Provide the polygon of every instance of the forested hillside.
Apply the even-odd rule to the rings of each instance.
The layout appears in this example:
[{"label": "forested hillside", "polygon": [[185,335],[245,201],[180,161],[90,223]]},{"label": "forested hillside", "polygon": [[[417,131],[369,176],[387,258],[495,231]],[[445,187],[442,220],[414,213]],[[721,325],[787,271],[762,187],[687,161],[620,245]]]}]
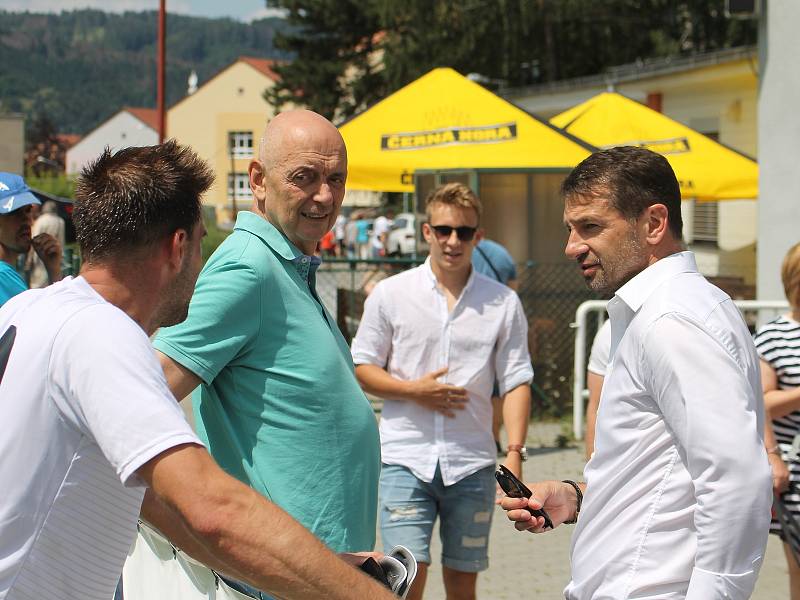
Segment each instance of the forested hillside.
[{"label": "forested hillside", "polygon": [[[157,12],[113,14],[92,10],[53,14],[11,13],[0,11],[0,112],[19,112],[25,114],[28,131],[52,125],[59,133],[86,133],[125,105],[155,107],[155,97]],[[209,19],[169,15],[167,23],[167,104],[172,104],[185,95],[189,73],[195,69],[201,83],[240,55],[279,58],[287,56],[273,47],[275,31],[287,27],[281,19],[266,19],[247,24],[225,19]]]}]

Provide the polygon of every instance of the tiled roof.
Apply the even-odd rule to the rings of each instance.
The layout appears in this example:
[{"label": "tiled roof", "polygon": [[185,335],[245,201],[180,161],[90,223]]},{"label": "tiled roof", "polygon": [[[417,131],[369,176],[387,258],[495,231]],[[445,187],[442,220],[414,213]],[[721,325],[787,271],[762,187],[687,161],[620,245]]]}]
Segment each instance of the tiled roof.
[{"label": "tiled roof", "polygon": [[79,134],[57,134],[56,137],[61,144],[67,149],[75,145],[83,137]]},{"label": "tiled roof", "polygon": [[275,60],[243,56],[241,56],[237,59],[248,64],[274,81],[280,81],[280,76],[271,68],[276,64]]},{"label": "tiled roof", "polygon": [[156,109],[143,108],[139,107],[124,107],[123,110],[128,112],[152,129],[158,131],[158,113]]}]

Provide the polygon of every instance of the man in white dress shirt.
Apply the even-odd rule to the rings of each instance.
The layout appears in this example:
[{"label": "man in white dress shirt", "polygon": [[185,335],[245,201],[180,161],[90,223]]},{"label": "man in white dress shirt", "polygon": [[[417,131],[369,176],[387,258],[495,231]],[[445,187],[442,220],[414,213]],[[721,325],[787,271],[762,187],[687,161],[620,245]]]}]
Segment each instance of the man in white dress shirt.
[{"label": "man in white dress shirt", "polygon": [[[585,485],[554,481],[535,483],[531,508],[545,507],[555,525],[578,519],[572,542],[572,579],[565,591],[566,599],[747,599],[751,595],[764,554],[770,517],[771,477],[763,442],[764,414],[757,357],[745,322],[729,297],[698,274],[693,254],[682,250],[679,185],[665,158],[642,148],[622,147],[597,152],[578,165],[563,183],[564,218],[569,234],[565,253],[577,262],[589,287],[611,300],[608,307],[611,323],[611,363],[604,382],[597,420],[594,455],[585,468]],[[518,529],[542,532],[543,519],[531,517],[524,500],[506,498],[502,504]]]},{"label": "man in white dress shirt", "polygon": [[442,560],[444,582],[448,598],[474,599],[477,573],[488,568],[487,544],[495,495],[494,471],[496,451],[492,430],[492,388],[496,379],[505,402],[504,417],[509,444],[506,465],[520,476],[530,408],[530,384],[533,374],[527,347],[527,323],[519,299],[511,289],[473,270],[470,253],[481,238],[479,224],[481,205],[474,193],[464,184],[452,183],[435,190],[427,200],[427,221],[422,232],[430,247],[430,257],[423,265],[379,282],[369,297],[352,347],[357,376],[365,390],[385,399],[380,426],[383,465],[379,490],[381,537],[386,548],[402,543],[416,555],[420,568],[408,598],[416,600],[422,597],[430,556],[429,545],[434,522],[438,515],[443,543]]}]

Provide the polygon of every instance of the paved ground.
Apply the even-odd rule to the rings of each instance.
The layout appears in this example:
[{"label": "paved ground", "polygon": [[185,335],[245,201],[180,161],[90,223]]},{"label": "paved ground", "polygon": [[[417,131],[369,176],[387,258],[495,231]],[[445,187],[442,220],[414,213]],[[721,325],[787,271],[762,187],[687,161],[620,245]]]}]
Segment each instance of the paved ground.
[{"label": "paved ground", "polygon": [[[522,598],[536,598],[546,600],[562,598],[562,591],[569,578],[569,547],[572,528],[566,525],[542,536],[516,532],[498,508],[495,513],[490,543],[490,568],[478,577],[478,598],[497,600],[518,600]],[[560,425],[533,426],[527,443],[532,457],[525,463],[525,479],[580,479],[583,466],[583,451],[573,448],[560,450],[552,448],[553,441],[560,431]],[[752,600],[786,600],[788,596],[788,576],[785,560],[780,543],[775,536],[770,536],[766,559]],[[438,531],[434,531],[433,553],[434,563],[430,568],[425,600],[445,600],[438,560],[441,550],[438,540]]]},{"label": "paved ground", "polygon": [[[538,535],[517,532],[505,517],[502,509],[496,508],[490,540],[490,568],[478,577],[478,597],[487,600],[514,600],[533,598],[544,600],[556,600],[563,597],[562,591],[569,579],[569,550],[572,527],[564,526],[546,534]],[[582,448],[555,449],[555,438],[563,432],[559,423],[532,424],[527,441],[530,457],[525,464],[525,479],[581,479],[584,462]],[[788,600],[788,573],[781,542],[770,534],[765,562],[761,571],[752,600]],[[438,541],[438,530],[434,530],[432,546],[434,561],[429,570],[425,600],[445,600],[439,561],[441,547]],[[187,409],[187,416],[191,417],[191,412]]]}]

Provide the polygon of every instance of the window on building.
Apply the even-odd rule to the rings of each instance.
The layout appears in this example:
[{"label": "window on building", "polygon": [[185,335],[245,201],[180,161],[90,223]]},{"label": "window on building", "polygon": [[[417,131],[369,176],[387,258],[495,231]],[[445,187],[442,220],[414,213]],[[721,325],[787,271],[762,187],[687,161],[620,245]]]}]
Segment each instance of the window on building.
[{"label": "window on building", "polygon": [[234,158],[249,158],[253,157],[253,135],[252,131],[240,131],[236,132],[229,132],[228,137],[228,148],[230,155]]},{"label": "window on building", "polygon": [[248,173],[228,173],[228,198],[231,199],[234,197],[234,191],[236,200],[252,200],[253,196],[249,183],[249,177]]}]

